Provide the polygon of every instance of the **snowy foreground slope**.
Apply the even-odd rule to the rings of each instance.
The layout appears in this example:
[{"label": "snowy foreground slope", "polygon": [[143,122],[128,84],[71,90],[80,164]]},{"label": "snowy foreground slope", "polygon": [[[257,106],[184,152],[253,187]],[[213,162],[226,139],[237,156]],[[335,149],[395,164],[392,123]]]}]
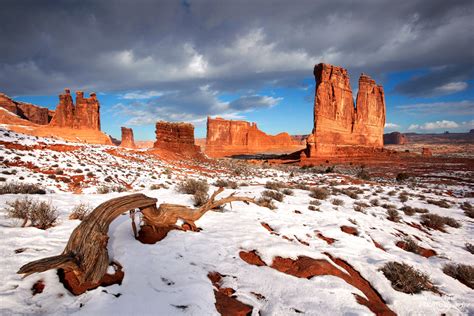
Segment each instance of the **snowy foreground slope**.
[{"label": "snowy foreground slope", "polygon": [[[25,194],[0,194],[0,314],[161,315],[217,315],[213,286],[208,277],[209,271],[224,274],[223,287],[232,287],[238,300],[253,307],[253,315],[373,315],[368,308],[358,303],[353,293],[364,296],[362,292],[335,276],[317,276],[307,279],[284,274],[270,267],[274,257],[293,258],[300,256],[330,260],[327,254],[345,261],[362,275],[382,297],[392,311],[401,315],[468,315],[474,313],[474,291],[442,271],[443,266],[449,263],[473,265],[474,256],[464,248],[474,237],[474,222],[459,206],[466,201],[474,205],[474,199],[466,197],[473,187],[420,183],[415,180],[400,184],[395,181],[363,181],[335,173],[324,174],[298,168],[245,167],[231,163],[207,164],[199,167],[167,162],[139,152],[116,152],[114,147],[72,144],[26,136],[0,130],[4,144],[0,146],[1,166],[0,185],[12,182],[37,183],[48,191],[43,195],[28,195],[34,199],[50,202],[59,210],[59,219],[55,226],[46,230],[20,226],[20,221],[8,218],[3,206]],[[237,202],[217,212],[208,212],[195,224],[203,230],[197,232],[171,231],[166,238],[153,245],[142,244],[134,239],[128,214],[118,217],[110,226],[109,256],[123,265],[125,277],[121,286],[100,287],[79,296],[72,296],[61,284],[55,271],[33,274],[23,279],[15,272],[25,263],[62,252],[72,231],[81,221],[67,219],[75,206],[84,203],[94,207],[112,198],[138,192],[157,198],[159,203],[193,204],[192,196],[177,192],[176,185],[188,178],[202,179],[211,184],[210,193],[218,188],[213,185],[217,179],[233,180],[239,184],[238,189],[226,189],[222,196],[235,192],[239,196],[260,197],[268,181],[279,181],[292,189],[292,195],[285,195],[282,202],[274,201],[276,210]],[[396,291],[380,269],[389,261],[403,262],[427,274],[442,295],[429,291],[411,295]],[[450,217],[462,225],[458,229],[446,225],[445,232],[419,226],[422,214],[407,215],[401,210],[399,222],[387,220],[387,208],[400,209],[404,206],[426,209],[431,213]],[[395,244],[408,236],[412,237],[420,247],[434,250],[437,254],[428,258],[399,248]],[[39,143],[78,146],[74,151],[55,151],[47,148],[30,150],[10,143],[32,146]],[[268,266],[250,265],[239,257],[240,251],[256,251]],[[303,185],[327,189],[332,195],[317,202]],[[37,280],[43,280],[45,287],[42,293],[33,295],[31,289]],[[352,235],[342,231],[341,226],[355,227],[359,235]],[[445,209],[430,202],[445,200],[449,207]],[[102,194],[104,185],[110,190],[127,191]],[[332,245],[317,235],[335,239]],[[402,203],[400,195],[404,190],[408,199]],[[74,185],[74,179],[83,180],[82,184]]]}]

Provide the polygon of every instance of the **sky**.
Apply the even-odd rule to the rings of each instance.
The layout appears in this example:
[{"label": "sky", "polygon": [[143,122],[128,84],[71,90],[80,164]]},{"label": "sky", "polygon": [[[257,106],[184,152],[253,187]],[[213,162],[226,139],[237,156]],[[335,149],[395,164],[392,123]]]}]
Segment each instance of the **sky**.
[{"label": "sky", "polygon": [[205,137],[207,116],[256,121],[261,130],[273,134],[285,131],[291,134],[306,134],[311,132],[313,125],[314,82],[313,67],[322,61],[348,69],[355,99],[359,74],[364,72],[384,86],[387,110],[386,132],[396,131],[424,133],[443,132],[464,132],[474,128],[474,2],[452,0],[408,1],[364,0],[359,1],[275,0],[150,1],[144,0],[72,1],[2,0],[0,14],[0,91],[20,101],[29,102],[55,109],[59,95],[66,88],[97,93],[101,106],[102,130],[119,139],[121,126],[132,127],[137,140],[154,140],[154,123],[159,120],[190,122],[194,124],[196,137]]}]

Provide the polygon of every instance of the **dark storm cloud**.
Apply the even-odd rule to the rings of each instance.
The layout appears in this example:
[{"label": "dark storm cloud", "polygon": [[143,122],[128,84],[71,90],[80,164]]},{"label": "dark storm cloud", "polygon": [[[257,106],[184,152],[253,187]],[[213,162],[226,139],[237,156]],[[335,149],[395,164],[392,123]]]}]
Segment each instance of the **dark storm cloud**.
[{"label": "dark storm cloud", "polygon": [[[301,87],[303,78],[312,76],[312,66],[321,61],[333,63],[349,68],[355,79],[358,73],[363,71],[380,80],[388,72],[414,69],[453,67],[458,69],[460,78],[446,77],[430,85],[421,80],[413,80],[409,87],[397,87],[400,92],[411,94],[412,90],[427,93],[437,88],[447,91],[461,89],[465,78],[470,74],[465,66],[470,64],[472,71],[474,33],[472,21],[473,11],[472,1],[302,1],[145,1],[112,0],[108,1],[34,1],[3,0],[0,18],[0,91],[13,95],[54,94],[66,87],[91,91],[173,91],[184,98],[188,90],[198,91],[202,86],[218,93],[233,92],[254,96],[262,86],[283,87]],[[215,105],[211,102],[206,105],[210,110]]]}]

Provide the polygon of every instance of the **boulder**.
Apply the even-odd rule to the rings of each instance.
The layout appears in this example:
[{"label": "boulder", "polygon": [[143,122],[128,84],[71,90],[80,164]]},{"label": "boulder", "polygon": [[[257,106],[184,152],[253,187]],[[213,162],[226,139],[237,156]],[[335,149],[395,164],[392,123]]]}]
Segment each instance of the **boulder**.
[{"label": "boulder", "polygon": [[393,133],[384,134],[383,137],[384,145],[401,145],[409,143],[407,137],[403,134],[399,132],[391,132]]}]

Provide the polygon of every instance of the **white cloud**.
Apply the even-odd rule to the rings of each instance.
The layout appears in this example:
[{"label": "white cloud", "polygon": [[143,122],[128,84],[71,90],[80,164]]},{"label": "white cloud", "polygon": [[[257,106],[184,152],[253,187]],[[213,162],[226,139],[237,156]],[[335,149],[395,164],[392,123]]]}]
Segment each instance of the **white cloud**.
[{"label": "white cloud", "polygon": [[440,86],[436,88],[435,87],[435,92],[437,92],[440,94],[449,94],[465,90],[468,86],[469,85],[465,82],[459,81],[461,82],[451,82]]},{"label": "white cloud", "polygon": [[121,97],[121,99],[135,100],[140,99],[149,99],[153,97],[158,97],[163,95],[163,93],[162,92],[154,91],[134,91],[136,92],[131,92],[123,94]]},{"label": "white cloud", "polygon": [[428,122],[420,125],[418,124],[413,124],[409,126],[408,130],[428,130],[447,129],[452,129],[460,127],[461,126],[457,123],[453,121],[445,120],[440,120],[442,121]]},{"label": "white cloud", "polygon": [[388,122],[385,124],[385,128],[390,129],[395,129],[400,127],[400,125],[393,123]]},{"label": "white cloud", "polygon": [[423,115],[428,114],[435,114],[437,113],[444,114],[448,113],[452,115],[472,115],[474,112],[474,101],[470,100],[461,100],[463,101],[443,102],[419,103],[396,106],[396,109],[406,112]]}]

